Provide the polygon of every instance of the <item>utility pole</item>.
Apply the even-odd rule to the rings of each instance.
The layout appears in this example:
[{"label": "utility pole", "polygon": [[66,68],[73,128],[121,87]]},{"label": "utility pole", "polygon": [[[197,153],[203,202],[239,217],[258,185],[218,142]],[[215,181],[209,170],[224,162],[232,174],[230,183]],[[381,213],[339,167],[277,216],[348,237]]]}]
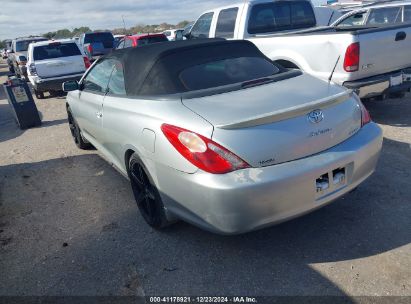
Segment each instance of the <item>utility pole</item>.
[{"label": "utility pole", "polygon": [[124,17],[122,14],[122,18],[124,30],[124,35],[127,35],[127,32],[125,22]]}]

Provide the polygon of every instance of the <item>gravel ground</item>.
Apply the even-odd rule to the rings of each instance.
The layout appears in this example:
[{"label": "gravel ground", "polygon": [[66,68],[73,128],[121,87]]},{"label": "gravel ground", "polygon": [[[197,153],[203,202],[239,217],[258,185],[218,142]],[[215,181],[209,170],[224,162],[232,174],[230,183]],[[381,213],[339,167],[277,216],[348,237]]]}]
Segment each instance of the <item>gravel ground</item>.
[{"label": "gravel ground", "polygon": [[[211,234],[181,222],[165,232],[157,232],[148,227],[138,213],[128,182],[94,151],[83,152],[77,149],[72,141],[66,119],[64,98],[49,98],[35,101],[43,119],[43,127],[20,131],[15,125],[2,89],[0,90],[0,295],[251,295],[290,295],[411,296],[411,94],[407,98],[366,103],[374,119],[383,127],[385,139],[382,156],[376,173],[353,193],[320,210],[301,218],[264,230],[234,237],[225,237]],[[4,82],[6,71],[4,63],[0,67],[0,81]]]}]

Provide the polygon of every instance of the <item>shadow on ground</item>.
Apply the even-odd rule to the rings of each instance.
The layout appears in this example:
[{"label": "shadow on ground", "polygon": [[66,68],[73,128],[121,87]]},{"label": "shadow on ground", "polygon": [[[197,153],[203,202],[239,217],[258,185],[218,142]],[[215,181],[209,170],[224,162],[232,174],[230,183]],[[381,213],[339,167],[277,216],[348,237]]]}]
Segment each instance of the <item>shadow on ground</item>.
[{"label": "shadow on ground", "polygon": [[312,268],[310,264],[358,259],[380,254],[408,244],[411,239],[411,211],[409,181],[411,177],[411,152],[407,144],[385,139],[381,161],[376,174],[355,192],[314,213],[269,229],[233,237],[225,237],[211,234],[184,223],[178,224],[163,233],[149,228],[138,213],[128,182],[98,156],[94,154],[51,160],[43,162],[0,167],[0,192],[1,260],[0,295],[127,295],[142,294],[142,287],[147,295],[343,295],[344,291]]},{"label": "shadow on ground", "polygon": [[389,99],[381,101],[376,100],[374,101],[369,101],[364,103],[370,113],[373,120],[379,124],[388,125],[399,127],[407,127],[411,126],[411,94],[407,94],[405,98],[399,99]]},{"label": "shadow on ground", "polygon": [[[18,126],[16,122],[10,104],[0,104],[0,143],[6,141],[16,138],[24,133],[27,130],[21,130]],[[67,123],[67,119],[59,119],[52,121],[42,121],[42,125],[38,128],[44,128],[54,126],[61,124]],[[43,113],[39,112],[41,119]]]}]

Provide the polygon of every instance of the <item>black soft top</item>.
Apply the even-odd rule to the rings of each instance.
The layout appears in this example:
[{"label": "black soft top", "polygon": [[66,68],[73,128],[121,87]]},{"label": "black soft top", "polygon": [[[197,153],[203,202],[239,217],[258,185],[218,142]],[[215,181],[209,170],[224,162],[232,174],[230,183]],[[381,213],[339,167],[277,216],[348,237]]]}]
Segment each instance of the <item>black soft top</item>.
[{"label": "black soft top", "polygon": [[267,58],[258,49],[255,45],[248,41],[242,40],[237,40],[227,41],[223,39],[206,39],[202,40],[192,40],[169,42],[153,44],[135,48],[130,48],[114,51],[102,58],[116,58],[123,64],[126,92],[128,96],[166,95],[187,92],[179,78],[180,73],[187,68],[193,66],[203,64],[208,62],[240,57],[258,57]]}]

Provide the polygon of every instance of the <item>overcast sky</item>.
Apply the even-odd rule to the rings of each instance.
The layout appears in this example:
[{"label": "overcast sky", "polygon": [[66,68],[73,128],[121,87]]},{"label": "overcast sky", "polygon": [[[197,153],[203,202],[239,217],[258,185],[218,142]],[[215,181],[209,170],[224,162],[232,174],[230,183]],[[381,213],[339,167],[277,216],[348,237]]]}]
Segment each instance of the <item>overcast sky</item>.
[{"label": "overcast sky", "polygon": [[195,20],[201,12],[216,7],[238,2],[238,0],[117,0],[2,0],[0,7],[0,39],[13,38],[20,36],[35,35],[66,28],[71,30],[76,27],[87,26],[93,29],[110,29],[123,27],[122,16],[124,17],[127,28],[138,24],[158,24],[163,22],[174,23],[184,20]]}]

